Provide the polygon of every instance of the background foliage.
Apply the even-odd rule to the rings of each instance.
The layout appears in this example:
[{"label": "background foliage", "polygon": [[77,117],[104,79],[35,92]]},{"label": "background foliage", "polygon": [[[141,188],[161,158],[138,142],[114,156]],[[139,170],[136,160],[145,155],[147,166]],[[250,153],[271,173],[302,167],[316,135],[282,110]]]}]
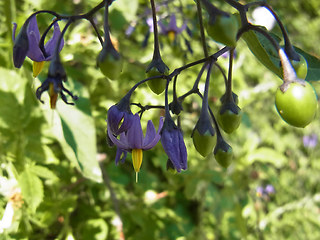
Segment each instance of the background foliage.
[{"label": "background foliage", "polygon": [[[194,149],[190,135],[199,115],[201,100],[192,96],[185,101],[181,122],[188,151],[189,169],[183,173],[174,175],[166,171],[166,156],[160,145],[145,154],[138,185],[134,180],[135,176],[129,155],[125,164],[118,166],[114,164],[115,148],[108,148],[106,141],[106,120],[107,109],[121,99],[134,83],[145,78],[145,68],[152,57],[153,37],[143,46],[148,29],[145,18],[148,13],[149,3],[142,0],[116,0],[110,8],[110,21],[112,34],[125,60],[125,67],[119,80],[111,82],[102,75],[96,67],[96,57],[101,48],[89,23],[83,21],[73,25],[66,35],[66,45],[61,54],[68,76],[68,88],[80,97],[75,107],[66,105],[59,99],[56,111],[51,111],[48,105],[49,99],[44,95],[44,106],[37,101],[34,93],[40,82],[45,80],[48,64],[36,80],[32,76],[32,63],[28,60],[20,70],[13,69],[11,32],[13,20],[20,28],[25,20],[34,10],[49,9],[65,14],[73,14],[85,12],[96,5],[97,1],[4,0],[0,4],[0,215],[0,239],[120,239],[124,236],[128,239],[320,239],[320,220],[319,215],[320,189],[319,185],[320,155],[317,142],[303,142],[303,137],[318,137],[320,132],[319,113],[314,122],[304,129],[297,129],[289,126],[280,119],[274,106],[274,94],[282,80],[256,60],[242,39],[238,44],[234,72],[234,90],[239,96],[239,102],[244,115],[241,126],[234,134],[225,137],[235,152],[234,163],[226,170],[221,168],[212,156],[203,159]],[[167,13],[160,16],[165,22],[175,12],[179,26],[186,21],[191,33],[183,32],[173,44],[166,35],[160,35],[162,57],[171,70],[182,65],[202,57],[202,52],[194,0],[184,0],[181,11],[179,1],[170,1]],[[276,1],[270,0],[271,4],[283,21],[294,45],[314,55],[320,54],[318,47],[320,4],[317,0]],[[223,79],[219,71],[213,71],[210,103],[215,110],[224,89]],[[144,104],[162,104],[163,96],[156,96],[145,86],[141,86],[134,96],[134,101]],[[178,81],[178,94],[183,94],[191,87],[200,67],[195,67],[182,73]],[[143,123],[152,118],[156,125],[160,110],[152,110],[144,114]],[[259,194],[258,187],[265,187],[270,184],[275,188],[274,194]],[[38,18],[40,30],[45,28],[51,19],[44,15]],[[136,21],[136,27],[131,36],[125,36],[125,30]],[[219,47],[214,41],[207,39],[210,50],[213,54]],[[102,11],[95,16],[99,26],[102,31]],[[319,95],[320,89],[319,82],[311,82]],[[219,63],[227,68],[227,59],[220,58]],[[280,31],[276,26],[272,32],[279,35]],[[228,10],[221,0],[217,4]],[[188,42],[192,50],[188,52]]]}]

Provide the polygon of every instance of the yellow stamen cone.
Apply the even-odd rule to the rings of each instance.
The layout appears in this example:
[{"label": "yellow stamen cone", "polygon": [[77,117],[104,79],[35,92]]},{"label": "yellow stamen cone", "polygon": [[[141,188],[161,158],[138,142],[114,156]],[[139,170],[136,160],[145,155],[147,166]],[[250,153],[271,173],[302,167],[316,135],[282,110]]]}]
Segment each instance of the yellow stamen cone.
[{"label": "yellow stamen cone", "polygon": [[175,32],[173,31],[169,31],[168,34],[168,36],[171,42],[173,42],[175,39]]},{"label": "yellow stamen cone", "polygon": [[140,169],[142,162],[143,154],[142,149],[133,149],[132,152],[132,156],[133,166],[136,173],[136,183],[138,179],[138,173],[140,170]]},{"label": "yellow stamen cone", "polygon": [[56,104],[58,95],[54,90],[54,86],[51,82],[49,85],[49,89],[48,93],[49,91],[50,103],[50,107],[51,109],[55,109],[56,108]]},{"label": "yellow stamen cone", "polygon": [[34,61],[33,64],[33,77],[37,77],[39,75],[43,68],[45,61],[37,62]]}]

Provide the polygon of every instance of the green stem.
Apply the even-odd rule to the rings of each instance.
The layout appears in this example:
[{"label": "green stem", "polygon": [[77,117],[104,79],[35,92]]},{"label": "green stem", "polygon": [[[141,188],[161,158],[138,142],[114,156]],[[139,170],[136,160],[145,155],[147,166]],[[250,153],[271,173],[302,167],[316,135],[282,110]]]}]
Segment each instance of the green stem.
[{"label": "green stem", "polygon": [[225,84],[226,89],[227,87],[227,80],[228,82],[227,77],[224,71],[220,65],[216,62],[214,63],[217,68],[218,66],[218,68],[223,76]]},{"label": "green stem", "polygon": [[249,24],[246,13],[247,11],[247,7],[244,5],[234,0],[225,0],[226,2],[234,8],[237,9],[240,15],[241,23],[243,27]]},{"label": "green stem", "polygon": [[269,5],[265,3],[263,6],[264,6],[271,12],[278,24],[281,30],[284,40],[285,46],[285,50],[286,52],[289,56],[291,58],[294,60],[298,61],[300,60],[299,56],[295,51],[288,36],[288,34],[286,30],[279,17],[278,16]]},{"label": "green stem", "polygon": [[202,59],[192,62],[181,67],[175,69],[172,73],[167,76],[165,75],[153,76],[140,81],[133,86],[125,96],[124,98],[130,98],[132,94],[136,89],[138,86],[150,80],[160,78],[166,79],[170,82],[172,79],[174,77],[178,75],[183,71],[189,68],[199,64],[204,63],[208,61],[216,61],[218,57],[222,55],[224,53],[230,50],[230,48],[228,47],[224,47],[214,54]]},{"label": "green stem", "polygon": [[100,42],[101,46],[103,46],[103,40],[97,28],[97,27],[92,18],[89,18],[89,21],[94,29]]}]

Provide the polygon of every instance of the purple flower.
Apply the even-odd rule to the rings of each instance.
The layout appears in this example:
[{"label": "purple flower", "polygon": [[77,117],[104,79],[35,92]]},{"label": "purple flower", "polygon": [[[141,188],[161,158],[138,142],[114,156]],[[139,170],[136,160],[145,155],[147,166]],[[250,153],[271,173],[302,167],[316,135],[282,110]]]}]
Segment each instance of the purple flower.
[{"label": "purple flower", "polygon": [[177,127],[171,118],[172,117],[167,117],[164,123],[163,130],[162,128],[161,135],[161,143],[172,164],[177,171],[180,173],[181,169],[186,170],[187,168],[187,152],[183,137],[181,130]]},{"label": "purple flower", "polygon": [[265,188],[261,186],[258,186],[256,189],[256,196],[260,198],[263,198],[265,200],[270,200],[270,195],[271,197],[274,193],[275,195],[275,188],[272,186],[274,185],[268,184]]},{"label": "purple flower", "polygon": [[274,189],[273,185],[269,184],[265,187],[265,192],[269,195],[271,195],[275,193],[275,189]]},{"label": "purple flower", "polygon": [[303,143],[306,148],[314,148],[317,144],[318,140],[318,136],[316,134],[313,134],[305,136],[303,138]]},{"label": "purple flower", "polygon": [[126,36],[131,36],[134,30],[135,30],[135,26],[134,26],[130,24],[126,30],[125,33]]},{"label": "purple flower", "polygon": [[149,28],[149,32],[151,32],[151,34],[154,30],[153,23],[153,18],[152,17],[148,17],[146,20],[146,22]]},{"label": "purple flower", "polygon": [[168,35],[171,41],[173,41],[174,40],[176,35],[181,33],[182,31],[186,29],[187,26],[186,23],[182,23],[184,24],[179,28],[176,23],[176,17],[173,13],[173,15],[171,15],[169,24],[166,27],[161,20],[158,23],[161,29],[162,34],[167,35]]},{"label": "purple flower", "polygon": [[[42,50],[39,46],[40,38],[41,38],[39,30],[37,23],[36,15],[35,15],[30,18],[29,24],[27,29],[27,33],[29,45],[29,49],[27,55],[30,59],[36,62],[46,61],[50,61],[52,58],[54,51],[56,45],[60,35],[61,34],[60,29],[58,23],[54,23],[54,29],[52,37],[50,40],[49,39]],[[17,26],[18,25],[14,23],[13,34],[13,38],[15,41],[15,34]],[[59,46],[59,52],[63,48],[64,44],[63,38]]]},{"label": "purple flower", "polygon": [[[55,48],[59,39],[61,33],[59,26],[57,22],[53,23],[54,27],[52,38],[48,40],[44,47],[45,48],[40,48],[39,43],[40,45],[40,38],[41,38],[39,30],[37,23],[36,14],[29,19],[28,26],[22,28],[16,40],[15,36],[17,25],[18,24],[14,23],[13,32],[13,39],[15,43],[15,47],[21,40],[20,34],[24,37],[24,41],[28,41],[28,50],[26,55],[34,62],[34,76],[37,76],[40,72],[42,70],[43,64],[42,62],[51,60],[53,56]],[[23,62],[22,57],[19,58],[14,56],[15,67],[21,67]],[[59,47],[59,51],[61,51],[64,45],[64,42],[62,38]],[[27,40],[25,39],[27,35]]]},{"label": "purple flower", "polygon": [[[160,118],[158,131],[156,132],[155,128],[151,120],[149,120],[147,125],[146,136],[144,137],[142,130],[139,114],[135,114],[132,118],[132,123],[130,128],[126,131],[120,132],[119,140],[113,132],[112,134],[111,126],[112,125],[108,124],[108,133],[110,140],[118,147],[116,158],[116,165],[120,160],[124,161],[127,152],[132,152],[133,165],[136,173],[139,172],[142,161],[143,154],[141,150],[148,150],[152,148],[157,144],[160,139],[160,132],[162,128],[163,124],[163,117]],[[121,158],[122,153],[124,157]]]},{"label": "purple flower", "polygon": [[124,101],[120,101],[117,105],[113,105],[108,111],[107,123],[108,125],[108,131],[110,131],[110,133],[114,135],[118,135],[128,130],[131,126],[133,121],[133,117],[134,117],[130,110],[129,105],[129,101],[127,104],[125,100]]},{"label": "purple flower", "polygon": [[258,197],[262,197],[262,196],[264,193],[264,188],[262,186],[258,186],[256,189],[256,196]]}]

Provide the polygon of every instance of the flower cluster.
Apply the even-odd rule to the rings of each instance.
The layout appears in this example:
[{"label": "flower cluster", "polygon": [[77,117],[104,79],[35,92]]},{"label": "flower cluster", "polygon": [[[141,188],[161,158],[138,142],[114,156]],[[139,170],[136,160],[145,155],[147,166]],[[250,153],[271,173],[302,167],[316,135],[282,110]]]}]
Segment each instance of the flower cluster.
[{"label": "flower cluster", "polygon": [[187,152],[181,131],[175,124],[170,115],[166,115],[165,120],[160,116],[158,131],[157,132],[151,120],[148,121],[146,133],[144,137],[141,125],[141,120],[138,114],[133,115],[130,109],[130,94],[124,97],[118,104],[114,105],[108,110],[107,125],[108,140],[111,144],[117,146],[117,152],[115,161],[118,165],[119,161],[124,162],[128,152],[132,153],[133,166],[136,173],[140,171],[143,155],[143,150],[148,150],[154,147],[160,140],[164,150],[168,156],[170,162],[170,166],[178,172],[187,169]]},{"label": "flower cluster", "polygon": [[[187,27],[182,4],[178,7],[174,5],[168,14],[169,1],[155,6],[155,0],[150,0],[151,7],[133,21],[125,33],[128,37],[132,35],[137,24],[141,22],[147,25],[148,29],[142,45],[146,46],[150,33],[154,35],[153,57],[145,69],[146,78],[136,83],[120,102],[109,109],[107,121],[107,138],[109,146],[117,146],[116,164],[125,160],[128,153],[132,154],[133,166],[137,174],[140,170],[144,151],[152,148],[160,141],[168,157],[167,168],[180,172],[187,169],[187,151],[180,126],[176,124],[170,114],[178,115],[183,111],[182,104],[185,98],[193,94],[202,99],[201,113],[194,127],[191,135],[195,149],[205,158],[213,154],[219,165],[225,168],[229,167],[233,159],[233,149],[223,138],[221,129],[227,134],[234,132],[240,125],[242,121],[242,112],[238,105],[239,99],[232,89],[233,62],[235,58],[237,43],[242,34],[250,31],[261,34],[266,38],[278,53],[281,66],[274,65],[272,71],[282,77],[284,82],[277,92],[276,105],[279,113],[287,122],[297,127],[304,126],[312,120],[316,113],[317,103],[316,96],[312,93],[308,101],[313,105],[307,115],[303,112],[296,114],[302,107],[293,110],[285,108],[291,104],[284,104],[287,100],[283,95],[292,85],[299,84],[299,88],[304,90],[306,75],[298,78],[290,61],[303,63],[302,59],[291,44],[284,27],[276,14],[264,1],[250,4],[244,4],[233,0],[227,2],[238,11],[241,17],[240,22],[235,14],[223,11],[208,0],[196,1],[201,40],[204,56],[201,58],[175,69],[171,72],[161,55],[161,47],[159,33],[167,36],[173,52],[182,56],[187,56],[185,51],[180,50],[182,40],[192,54],[192,48],[184,29],[191,38],[191,30]],[[14,23],[13,34],[14,45],[13,50],[13,60],[15,67],[20,68],[28,56],[33,62],[33,72],[35,77],[39,74],[45,61],[50,61],[50,65],[46,79],[36,91],[36,96],[40,102],[43,92],[48,91],[51,109],[55,109],[58,96],[67,104],[75,104],[67,101],[67,94],[74,100],[78,100],[76,96],[66,89],[63,84],[67,81],[67,75],[60,59],[60,52],[64,45],[63,36],[71,24],[82,19],[89,20],[101,44],[102,48],[96,58],[97,67],[110,80],[118,80],[121,76],[123,65],[125,59],[111,39],[109,24],[109,7],[114,0],[102,0],[99,4],[85,14],[66,16],[50,11],[42,10],[34,13],[27,19],[16,36],[17,25]],[[247,11],[251,6],[263,6],[271,13],[273,21],[279,24],[284,40],[284,51],[268,31],[248,21]],[[157,95],[164,93],[164,105],[144,107],[139,103],[130,103],[130,97],[139,85],[147,82],[149,88]],[[212,84],[211,69],[218,66],[225,80],[225,91],[221,98],[217,111],[213,111],[209,103],[209,88]],[[177,95],[177,79],[181,72],[202,63],[202,67],[190,90],[180,96]],[[159,118],[158,131],[150,119],[144,136],[141,124],[142,112],[154,108],[165,108],[165,116]],[[40,12],[54,15],[53,21],[41,35],[38,27],[37,16]],[[103,30],[104,36],[101,36],[94,20],[93,16],[100,8],[104,8]],[[304,136],[303,143],[306,148],[314,148],[317,143],[317,135]],[[208,36],[222,47],[216,52],[210,55],[211,48],[207,47],[205,28]],[[257,189],[257,196],[270,196],[274,191],[272,185]],[[219,57],[229,58],[228,70],[226,75],[224,70],[217,62]],[[203,93],[199,89],[200,81],[205,70],[207,74]],[[134,115],[130,108],[130,104],[135,104],[142,109]],[[61,19],[68,21],[61,32],[58,23]],[[45,43],[46,36],[53,27],[52,38]],[[258,59],[264,58],[260,52],[253,52]],[[173,96],[171,104],[168,101],[168,95],[171,91]],[[202,19],[202,7],[206,12],[206,20]],[[181,26],[177,27],[177,16],[180,16]],[[252,43],[248,42],[249,47],[252,51]],[[172,85],[172,91],[168,90]],[[255,41],[260,41],[258,37]]]}]

